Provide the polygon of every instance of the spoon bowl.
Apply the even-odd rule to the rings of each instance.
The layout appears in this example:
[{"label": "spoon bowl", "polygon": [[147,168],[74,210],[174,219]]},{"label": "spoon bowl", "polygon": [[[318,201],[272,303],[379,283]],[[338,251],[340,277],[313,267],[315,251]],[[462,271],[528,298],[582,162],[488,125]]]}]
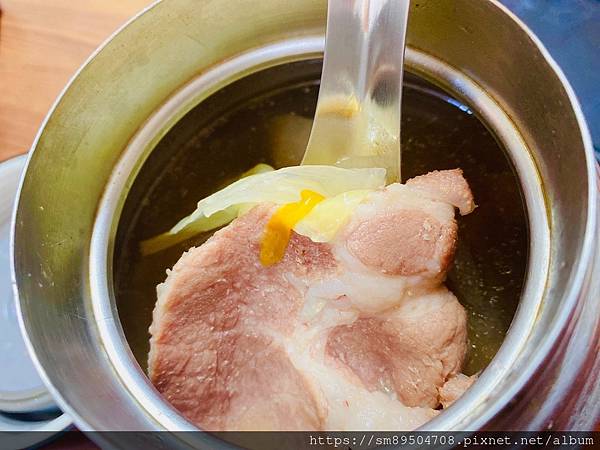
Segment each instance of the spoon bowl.
[{"label": "spoon bowl", "polygon": [[400,124],[404,50],[410,0],[329,0],[324,60],[317,106],[311,134],[302,164],[323,164],[351,168],[382,167],[387,169],[387,182],[400,181]]}]

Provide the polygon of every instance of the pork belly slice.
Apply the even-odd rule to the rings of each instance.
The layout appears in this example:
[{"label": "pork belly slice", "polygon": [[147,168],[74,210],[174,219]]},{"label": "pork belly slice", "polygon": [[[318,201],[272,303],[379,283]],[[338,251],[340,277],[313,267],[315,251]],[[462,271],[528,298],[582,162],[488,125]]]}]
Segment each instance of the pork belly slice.
[{"label": "pork belly slice", "polygon": [[283,260],[270,267],[262,266],[258,257],[263,228],[276,208],[272,205],[259,205],[218,232],[202,246],[185,252],[159,287],[150,333],[149,376],[162,395],[191,422],[206,430],[407,430],[416,428],[437,414],[441,396],[459,397],[461,386],[450,385],[443,391],[446,382],[459,376],[466,350],[466,314],[459,302],[442,284],[454,252],[457,235],[454,207],[467,215],[474,207],[472,195],[460,170],[434,172],[408,181],[406,185],[394,184],[372,194],[359,206],[331,243],[313,243],[309,238],[293,233]]},{"label": "pork belly slice", "polygon": [[451,405],[478,379],[478,375],[467,376],[461,373],[460,373],[448,379],[445,383],[439,390],[440,402],[443,408],[447,408]]}]

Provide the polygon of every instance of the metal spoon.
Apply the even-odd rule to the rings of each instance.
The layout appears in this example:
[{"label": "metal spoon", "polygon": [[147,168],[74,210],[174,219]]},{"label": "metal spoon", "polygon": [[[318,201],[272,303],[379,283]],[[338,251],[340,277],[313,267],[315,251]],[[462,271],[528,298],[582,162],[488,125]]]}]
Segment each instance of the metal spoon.
[{"label": "metal spoon", "polygon": [[302,164],[325,164],[343,167],[382,167],[387,169],[388,182],[400,181],[400,128],[403,63],[409,4],[410,0],[329,0],[325,52],[317,107],[309,141]]}]

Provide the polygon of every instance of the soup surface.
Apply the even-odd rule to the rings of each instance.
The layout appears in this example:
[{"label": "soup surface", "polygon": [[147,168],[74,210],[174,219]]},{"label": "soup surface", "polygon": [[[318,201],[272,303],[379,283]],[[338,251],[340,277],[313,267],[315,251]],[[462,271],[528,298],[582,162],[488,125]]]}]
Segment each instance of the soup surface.
[{"label": "soup surface", "polygon": [[[255,74],[231,85],[202,102],[175,125],[157,145],[136,179],[126,202],[118,229],[114,260],[115,294],[120,318],[126,337],[139,364],[146,369],[149,346],[148,331],[156,298],[156,285],[164,281],[166,272],[190,246],[198,245],[209,237],[207,233],[155,254],[142,256],[139,251],[139,242],[171,228],[179,219],[194,211],[197,201],[219,189],[248,169],[261,162],[280,167],[299,163],[306,144],[317,99],[320,64],[316,62],[301,62],[275,68]],[[478,208],[468,216],[458,218],[459,236],[455,261],[446,283],[468,311],[469,350],[463,372],[470,375],[486,367],[499,348],[511,322],[521,294],[526,268],[528,239],[526,213],[518,181],[509,161],[494,137],[470,109],[430,84],[407,73],[403,95],[402,128],[402,180],[434,170],[461,168],[473,192]]]}]

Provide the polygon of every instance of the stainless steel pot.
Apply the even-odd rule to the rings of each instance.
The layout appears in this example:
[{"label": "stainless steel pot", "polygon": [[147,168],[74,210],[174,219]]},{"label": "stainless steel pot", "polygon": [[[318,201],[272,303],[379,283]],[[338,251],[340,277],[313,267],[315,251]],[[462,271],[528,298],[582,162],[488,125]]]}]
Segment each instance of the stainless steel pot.
[{"label": "stainless steel pot", "polygon": [[[133,358],[119,323],[112,285],[112,256],[116,227],[129,187],[154,145],[188,110],[225,85],[266,67],[319,56],[323,46],[326,1],[312,0],[205,0],[164,0],[153,5],[120,30],[89,60],[64,91],[40,131],[23,180],[14,226],[14,273],[22,321],[38,366],[57,401],[82,430],[188,430],[195,429],[159,396]],[[522,300],[503,346],[475,386],[451,408],[423,427],[430,430],[516,429],[592,429],[600,417],[600,302],[600,271],[598,245],[598,177],[589,134],[578,103],[565,77],[537,39],[520,21],[494,0],[422,0],[413,2],[409,28],[407,58],[408,70],[432,81],[473,107],[502,142],[517,170],[527,205],[530,230],[529,266]]]}]

